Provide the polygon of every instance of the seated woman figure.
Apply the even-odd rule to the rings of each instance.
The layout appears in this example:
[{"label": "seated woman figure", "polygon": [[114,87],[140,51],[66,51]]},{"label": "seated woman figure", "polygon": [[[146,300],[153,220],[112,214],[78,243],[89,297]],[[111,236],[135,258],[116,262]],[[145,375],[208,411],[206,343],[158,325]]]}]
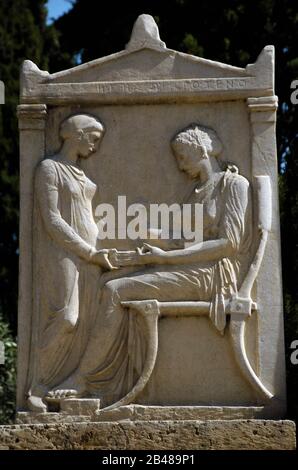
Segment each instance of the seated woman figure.
[{"label": "seated woman figure", "polygon": [[[175,136],[171,143],[180,170],[185,172],[191,178],[197,180],[198,184],[187,202],[192,203],[202,203],[204,208],[204,242],[181,249],[167,251],[148,245],[145,250],[139,248],[131,260],[132,265],[153,265],[145,270],[108,281],[103,288],[98,314],[89,344],[77,371],[53,392],[52,396],[61,397],[69,395],[100,397],[104,405],[111,404],[126,394],[132,387],[141,371],[142,353],[142,341],[137,339],[138,332],[126,310],[121,306],[121,301],[154,299],[161,301],[207,301],[211,302],[210,319],[219,332],[223,333],[226,321],[225,308],[227,303],[237,291],[241,282],[242,265],[246,260],[251,241],[251,207],[249,181],[239,174],[234,165],[222,172],[216,157],[221,153],[222,145],[214,130],[196,124],[192,124]],[[121,251],[117,260],[121,265]],[[126,266],[127,260],[123,254]]]}]

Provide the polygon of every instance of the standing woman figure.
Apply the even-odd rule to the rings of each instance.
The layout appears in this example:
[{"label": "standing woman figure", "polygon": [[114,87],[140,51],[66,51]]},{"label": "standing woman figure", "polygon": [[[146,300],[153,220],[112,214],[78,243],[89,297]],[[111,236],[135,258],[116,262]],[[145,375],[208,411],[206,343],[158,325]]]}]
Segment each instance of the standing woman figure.
[{"label": "standing woman figure", "polygon": [[96,151],[104,134],[104,126],[97,118],[84,114],[77,114],[64,120],[60,128],[61,148],[57,154],[40,162],[35,172],[34,205],[34,283],[35,287],[30,358],[31,369],[29,373],[28,394],[27,402],[29,410],[43,412],[47,411],[47,407],[43,399],[49,390],[58,384],[76,369],[87,345],[89,334],[94,324],[99,300],[99,279],[103,269],[112,269],[108,256],[108,250],[98,250],[97,241],[98,231],[93,214],[92,203],[97,187],[78,165],[79,158],[87,158]]}]

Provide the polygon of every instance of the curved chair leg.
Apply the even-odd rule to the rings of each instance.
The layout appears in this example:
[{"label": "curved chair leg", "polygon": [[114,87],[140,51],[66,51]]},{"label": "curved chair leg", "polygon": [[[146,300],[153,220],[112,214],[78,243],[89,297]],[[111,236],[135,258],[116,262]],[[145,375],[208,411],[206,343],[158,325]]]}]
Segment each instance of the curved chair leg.
[{"label": "curved chair leg", "polygon": [[146,330],[147,344],[147,350],[146,357],[142,373],[137,382],[129,393],[115,403],[102,409],[102,411],[106,411],[130,404],[145,387],[150,377],[155,366],[158,348],[158,324],[159,310],[158,301],[151,300],[149,301],[140,301],[122,302],[123,307],[132,308],[138,311],[142,316]]},{"label": "curved chair leg", "polygon": [[246,353],[245,342],[245,337],[244,335],[245,331],[246,319],[244,318],[239,319],[239,315],[236,320],[232,314],[229,327],[230,331],[230,336],[235,358],[238,365],[241,371],[244,376],[254,389],[259,395],[267,400],[273,397],[272,393],[265,387],[261,381],[257,376],[254,371],[249,361]]}]

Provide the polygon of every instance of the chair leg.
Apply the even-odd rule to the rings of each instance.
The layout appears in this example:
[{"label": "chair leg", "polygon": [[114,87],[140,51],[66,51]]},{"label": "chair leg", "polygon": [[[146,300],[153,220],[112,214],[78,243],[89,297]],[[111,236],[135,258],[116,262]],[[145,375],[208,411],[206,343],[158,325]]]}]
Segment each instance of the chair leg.
[{"label": "chair leg", "polygon": [[144,324],[147,341],[147,348],[146,357],[142,373],[137,382],[129,393],[115,403],[103,409],[105,411],[110,410],[133,403],[135,399],[145,387],[150,377],[155,366],[158,349],[158,329],[159,307],[157,300],[152,300],[148,301],[142,301],[122,302],[122,307],[131,308],[141,314]]},{"label": "chair leg", "polygon": [[233,315],[232,313],[229,326],[231,343],[236,361],[243,375],[257,393],[264,399],[268,400],[273,397],[272,393],[267,389],[255,373],[251,365],[247,356],[245,345],[245,334],[246,318],[239,319],[239,315]]}]

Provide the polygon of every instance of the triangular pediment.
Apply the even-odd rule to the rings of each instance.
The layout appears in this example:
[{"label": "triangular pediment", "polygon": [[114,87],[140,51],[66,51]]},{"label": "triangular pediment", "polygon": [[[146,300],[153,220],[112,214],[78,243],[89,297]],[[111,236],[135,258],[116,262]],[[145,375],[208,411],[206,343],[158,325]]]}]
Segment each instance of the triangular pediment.
[{"label": "triangular pediment", "polygon": [[[254,78],[251,87],[263,88],[269,90],[273,89],[273,73],[274,51],[273,46],[268,46],[263,49],[255,64],[248,65],[245,69],[175,51],[167,48],[165,44],[160,38],[157,26],[153,18],[148,15],[141,15],[135,22],[130,40],[126,47],[123,51],[76,66],[70,69],[52,74],[39,70],[37,66],[29,60],[24,62],[21,78],[21,97],[28,101],[29,96],[37,96],[37,88],[40,97],[45,90],[39,87],[75,84],[118,83],[181,80],[232,79]],[[48,87],[47,96],[51,93]]]},{"label": "triangular pediment", "polygon": [[66,71],[55,74],[49,77],[49,81],[53,83],[76,83],[104,81],[127,81],[150,80],[162,80],[196,78],[241,77],[247,75],[245,69],[230,66],[174,51],[166,48],[162,50],[157,50],[145,48],[144,49],[131,51],[125,51],[82,65]]}]

